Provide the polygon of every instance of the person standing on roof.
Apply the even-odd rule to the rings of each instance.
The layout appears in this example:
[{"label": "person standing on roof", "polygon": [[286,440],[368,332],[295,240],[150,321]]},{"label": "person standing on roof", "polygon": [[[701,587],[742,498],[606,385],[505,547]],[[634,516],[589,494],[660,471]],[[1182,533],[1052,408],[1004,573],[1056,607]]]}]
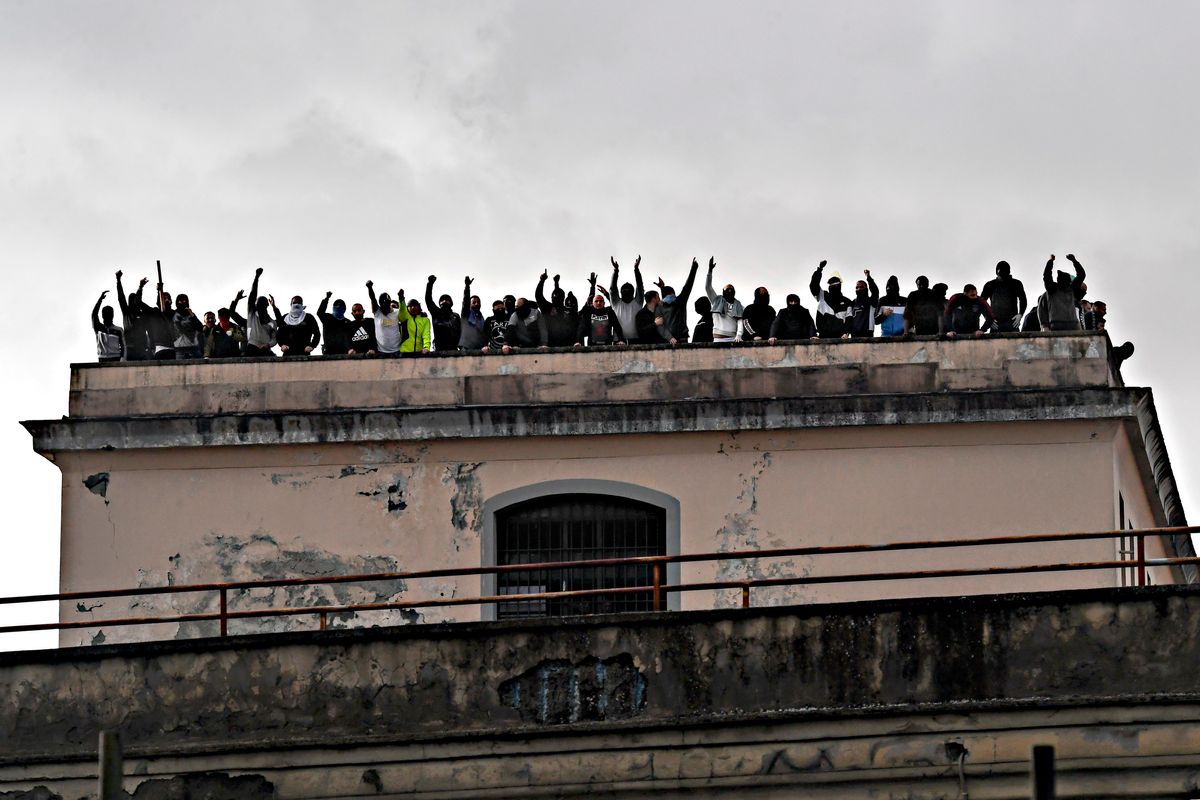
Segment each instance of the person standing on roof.
[{"label": "person standing on roof", "polygon": [[906,299],[899,294],[899,281],[894,274],[888,278],[886,284],[887,291],[880,299],[875,321],[880,327],[880,332],[883,337],[894,337],[904,335],[905,331],[904,315],[905,316]]},{"label": "person standing on roof", "polygon": [[742,341],[762,341],[769,338],[771,326],[776,317],[776,311],[770,304],[770,294],[766,287],[760,286],[755,289],[753,302],[745,308],[743,323]]},{"label": "person standing on roof", "polygon": [[310,355],[319,343],[321,338],[319,326],[313,315],[307,313],[302,297],[298,295],[292,297],[289,306],[289,313],[283,316],[277,335],[277,342],[283,355],[287,357]]},{"label": "person standing on roof", "polygon": [[448,294],[442,294],[435,305],[432,293],[436,275],[429,275],[425,291],[425,301],[431,325],[434,350],[440,352],[456,350],[461,339],[461,316],[453,310],[453,298]]},{"label": "person standing on roof", "polygon": [[820,283],[827,261],[822,260],[810,279],[810,292],[817,301],[816,325],[821,339],[849,338],[850,334],[848,319],[852,316],[851,300],[842,294],[842,279],[836,275],[829,278],[827,282],[827,289],[821,289]]},{"label": "person standing on roof", "polygon": [[916,280],[917,289],[907,296],[905,308],[905,322],[907,331],[914,335],[942,335],[944,328],[944,316],[945,304],[929,286],[928,277],[921,275]]},{"label": "person standing on roof", "polygon": [[323,339],[322,352],[326,355],[343,355],[348,354],[351,348],[350,339],[352,330],[355,326],[355,322],[346,315],[347,306],[344,300],[339,298],[333,301],[331,314],[328,310],[332,291],[327,291],[319,305],[317,312],[317,316],[321,323]]},{"label": "person standing on roof", "polygon": [[731,343],[736,341],[741,321],[745,315],[745,310],[741,302],[737,300],[735,287],[731,284],[726,284],[719,295],[714,289],[712,279],[715,268],[715,258],[710,257],[706,280],[706,291],[711,309],[710,314],[712,321],[712,342],[717,343]]},{"label": "person standing on roof", "polygon": [[567,309],[565,292],[559,286],[561,276],[556,274],[553,279],[554,285],[549,302],[545,297],[543,289],[548,276],[548,271],[544,270],[535,289],[535,297],[540,315],[545,325],[545,344],[550,347],[568,347],[574,344],[576,331],[578,326],[578,312]]},{"label": "person standing on roof", "polygon": [[401,288],[398,292],[398,299],[397,318],[404,332],[400,346],[400,353],[429,353],[432,347],[430,318],[423,312],[419,300],[415,298],[405,301],[405,291]]},{"label": "person standing on roof", "polygon": [[626,341],[619,319],[612,307],[606,307],[603,293],[593,297],[591,308],[587,311],[581,312],[575,348],[583,347],[585,338],[588,347],[619,345],[624,346]]},{"label": "person standing on roof", "polygon": [[660,276],[655,282],[661,293],[661,303],[659,310],[664,319],[666,327],[670,330],[672,336],[678,343],[686,343],[688,339],[687,305],[699,267],[698,261],[694,258],[690,266],[690,272],[682,290],[677,295],[671,286],[665,285]]},{"label": "person standing on roof", "polygon": [[123,271],[117,270],[115,274],[118,300],[122,313],[122,321],[124,328],[125,359],[129,361],[138,361],[150,359],[153,351],[150,345],[148,332],[143,310],[149,308],[142,302],[142,290],[148,282],[147,278],[141,279],[136,291],[126,296],[121,282]]},{"label": "person standing on roof", "polygon": [[865,280],[856,281],[855,294],[850,306],[850,314],[846,322],[847,331],[853,338],[873,338],[876,313],[879,306],[879,290],[869,270],[864,270]]},{"label": "person standing on roof", "polygon": [[816,327],[810,312],[801,305],[800,298],[798,294],[789,294],[786,298],[786,306],[778,312],[769,332],[768,344],[775,344],[779,341],[805,340],[818,338]]},{"label": "person standing on roof", "polygon": [[633,268],[636,286],[627,282],[621,285],[618,295],[618,283],[619,265],[614,256],[609,258],[613,267],[610,299],[612,310],[621,324],[622,330],[630,337],[628,342],[636,345],[636,315],[643,305],[644,301],[643,280],[640,271],[641,255],[636,258]]},{"label": "person standing on roof", "polygon": [[109,292],[106,290],[101,293],[92,310],[91,317],[93,330],[96,336],[98,362],[113,362],[123,360],[125,352],[124,337],[124,331],[121,327],[114,324],[114,309],[110,306],[105,306],[101,310],[101,304]]},{"label": "person standing on roof", "polygon": [[996,266],[996,278],[985,283],[979,297],[988,303],[995,317],[997,332],[1016,332],[1019,328],[1027,307],[1027,298],[1021,281],[1011,277],[1011,268],[1007,261],[999,261]]},{"label": "person standing on roof", "polygon": [[1055,279],[1050,278],[1056,256],[1051,254],[1044,268],[1043,276],[1046,304],[1044,313],[1038,313],[1042,329],[1050,331],[1077,330],[1081,329],[1078,305],[1084,294],[1084,282],[1087,273],[1072,253],[1066,256],[1075,268],[1074,277],[1064,271],[1058,271]]},{"label": "person standing on roof", "polygon": [[[996,320],[986,301],[979,297],[976,287],[972,284],[966,284],[962,293],[952,296],[946,306],[944,323],[947,337],[952,338],[961,335],[981,336],[996,325]],[[986,321],[980,326],[981,317]]]}]

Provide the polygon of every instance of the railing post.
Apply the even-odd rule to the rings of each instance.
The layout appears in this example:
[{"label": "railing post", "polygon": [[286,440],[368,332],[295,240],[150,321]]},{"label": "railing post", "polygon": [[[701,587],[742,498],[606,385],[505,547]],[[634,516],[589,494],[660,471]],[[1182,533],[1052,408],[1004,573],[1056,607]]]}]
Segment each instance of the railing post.
[{"label": "railing post", "polygon": [[324,632],[327,628],[327,613],[323,611],[319,613],[319,629]]},{"label": "railing post", "polygon": [[1145,538],[1144,534],[1137,537],[1137,566],[1138,586],[1146,586],[1146,565]]},{"label": "railing post", "polygon": [[219,591],[219,610],[220,614],[219,625],[219,634],[222,638],[227,636],[227,618],[228,608],[227,589],[222,587]]},{"label": "railing post", "polygon": [[123,794],[123,761],[122,748],[119,733],[111,731],[102,731],[99,735],[98,784],[98,794],[99,800],[118,800]]},{"label": "railing post", "polygon": [[750,608],[750,589],[749,585],[742,585],[741,592],[742,608]]},{"label": "railing post", "polygon": [[662,562],[655,562],[653,565],[653,611],[661,611],[663,606],[661,589],[662,583]]}]

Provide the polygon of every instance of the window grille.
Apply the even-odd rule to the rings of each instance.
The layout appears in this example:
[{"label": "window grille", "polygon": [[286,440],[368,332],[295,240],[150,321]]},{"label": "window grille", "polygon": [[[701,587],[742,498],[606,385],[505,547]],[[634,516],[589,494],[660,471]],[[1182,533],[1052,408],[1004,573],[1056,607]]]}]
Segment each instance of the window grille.
[{"label": "window grille", "polygon": [[[502,565],[591,560],[665,554],[665,512],[661,508],[630,499],[597,495],[571,494],[537,498],[504,509],[497,514],[497,565]],[[523,570],[497,574],[497,594],[505,595],[653,585],[653,567],[647,564],[591,568]],[[653,591],[615,595],[498,602],[497,618],[612,613],[653,610]]]}]

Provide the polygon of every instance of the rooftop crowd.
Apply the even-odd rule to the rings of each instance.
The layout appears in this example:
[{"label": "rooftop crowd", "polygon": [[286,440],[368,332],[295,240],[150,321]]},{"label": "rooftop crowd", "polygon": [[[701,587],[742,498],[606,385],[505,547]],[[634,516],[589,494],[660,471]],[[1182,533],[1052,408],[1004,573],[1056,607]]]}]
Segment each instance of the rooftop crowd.
[{"label": "rooftop crowd", "polygon": [[[1105,303],[1086,300],[1085,267],[1072,255],[1065,256],[1073,271],[1055,270],[1055,256],[1051,255],[1042,274],[1043,293],[1030,308],[1022,282],[1011,275],[1010,264],[1001,260],[981,290],[971,283],[949,297],[947,285],[918,276],[915,290],[903,295],[896,275],[887,278],[883,295],[868,269],[847,295],[837,274],[825,278],[825,260],[813,272],[807,289],[815,302],[815,316],[794,293],[776,310],[766,287],[757,287],[750,302],[743,304],[732,284],[714,289],[715,259],[708,261],[704,294],[690,301],[700,265],[695,259],[679,291],[659,279],[646,291],[638,257],[633,266],[634,282],[620,283],[620,265],[612,258],[611,286],[598,285],[596,273],[589,275],[589,291],[582,307],[573,292],[564,291],[556,274],[548,299],[545,293],[548,274],[543,271],[530,298],[510,294],[493,301],[486,316],[479,296],[471,293],[473,278],[465,277],[459,310],[448,293],[434,299],[435,275],[428,276],[423,299],[375,292],[372,280],[365,283],[370,308],[325,294],[314,315],[297,294],[281,312],[272,295],[259,293],[263,269],[256,269],[248,294],[240,289],[227,307],[197,315],[187,294],[170,295],[159,282],[154,306],[142,299],[148,279],[142,278],[135,290],[126,294],[121,271],[116,271],[116,291],[123,323],[116,326],[114,308],[102,305],[108,291],[102,292],[91,313],[100,361],[295,356],[317,353],[384,357],[443,351],[507,353],[520,349],[702,343],[765,342],[930,335],[950,338],[1020,331],[1105,330]],[[688,304],[695,313],[694,325],[689,326]],[[237,308],[247,299],[245,317]]]}]

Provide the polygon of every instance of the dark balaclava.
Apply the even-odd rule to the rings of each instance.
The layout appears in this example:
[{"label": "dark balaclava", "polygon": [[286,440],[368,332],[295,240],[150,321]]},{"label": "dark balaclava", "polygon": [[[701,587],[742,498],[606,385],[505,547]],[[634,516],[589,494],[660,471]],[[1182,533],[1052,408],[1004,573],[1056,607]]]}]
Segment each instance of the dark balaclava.
[{"label": "dark balaclava", "polygon": [[110,306],[104,306],[101,312],[102,322],[107,326],[113,325],[114,315],[114,309]]},{"label": "dark balaclava", "polygon": [[800,297],[796,294],[789,294],[786,298],[786,303],[788,308],[799,308],[800,304]]},{"label": "dark balaclava", "polygon": [[916,285],[919,290],[924,290],[929,288],[929,279],[925,276],[921,275],[916,280]]},{"label": "dark balaclava", "polygon": [[497,319],[508,319],[508,314],[503,300],[498,300],[493,302],[492,306],[493,310],[493,317]]},{"label": "dark balaclava", "polygon": [[946,301],[947,297],[948,285],[943,283],[938,283],[932,287],[934,295],[943,303]]},{"label": "dark balaclava", "polygon": [[711,304],[707,296],[702,296],[696,300],[694,304],[694,309],[698,314],[705,315],[710,314],[712,309]]},{"label": "dark balaclava", "polygon": [[[563,302],[563,307],[568,311],[574,313],[578,312],[578,300],[572,292],[569,292]],[[560,292],[562,290],[554,290]]]},{"label": "dark balaclava", "polygon": [[347,307],[345,301],[341,299],[336,299],[332,305],[332,310],[334,318],[340,321],[345,319],[346,309]]},{"label": "dark balaclava", "polygon": [[836,298],[837,298],[842,296],[842,282],[840,278],[832,277],[827,282],[827,293]]},{"label": "dark balaclava", "polygon": [[514,295],[505,295],[503,302],[504,304],[504,311],[510,315],[515,311],[516,299]]},{"label": "dark balaclava", "polygon": [[551,304],[560,308],[564,307],[565,292],[560,288],[554,288],[551,293]]},{"label": "dark balaclava", "polygon": [[635,295],[635,288],[633,284],[629,283],[625,283],[620,288],[620,297],[623,302],[630,303],[634,301]]},{"label": "dark balaclava", "polygon": [[1007,261],[1001,261],[996,264],[996,275],[1003,279],[1009,278],[1011,274],[1011,268]]},{"label": "dark balaclava", "polygon": [[764,287],[759,286],[755,290],[753,303],[757,305],[769,305],[770,301],[770,295],[768,290]]},{"label": "dark balaclava", "polygon": [[453,298],[448,294],[444,294],[439,297],[438,303],[439,307],[445,310],[449,310],[452,309],[453,303]]},{"label": "dark balaclava", "polygon": [[1069,288],[1073,277],[1067,272],[1059,270],[1057,273],[1057,285],[1064,290]]},{"label": "dark balaclava", "polygon": [[897,277],[893,275],[889,277],[885,285],[886,291],[885,295],[888,299],[895,300],[899,299],[899,282]]},{"label": "dark balaclava", "polygon": [[528,318],[532,310],[532,306],[523,298],[515,305],[515,313],[519,319],[524,320]]},{"label": "dark balaclava", "polygon": [[860,300],[865,300],[868,296],[868,284],[864,281],[860,280],[856,282],[855,291],[856,298]]},{"label": "dark balaclava", "polygon": [[386,292],[379,295],[378,300],[378,304],[381,312],[385,314],[393,312],[391,296]]},{"label": "dark balaclava", "polygon": [[726,301],[731,303],[734,302],[736,295],[736,290],[732,285],[728,285],[722,289],[722,296]]}]

